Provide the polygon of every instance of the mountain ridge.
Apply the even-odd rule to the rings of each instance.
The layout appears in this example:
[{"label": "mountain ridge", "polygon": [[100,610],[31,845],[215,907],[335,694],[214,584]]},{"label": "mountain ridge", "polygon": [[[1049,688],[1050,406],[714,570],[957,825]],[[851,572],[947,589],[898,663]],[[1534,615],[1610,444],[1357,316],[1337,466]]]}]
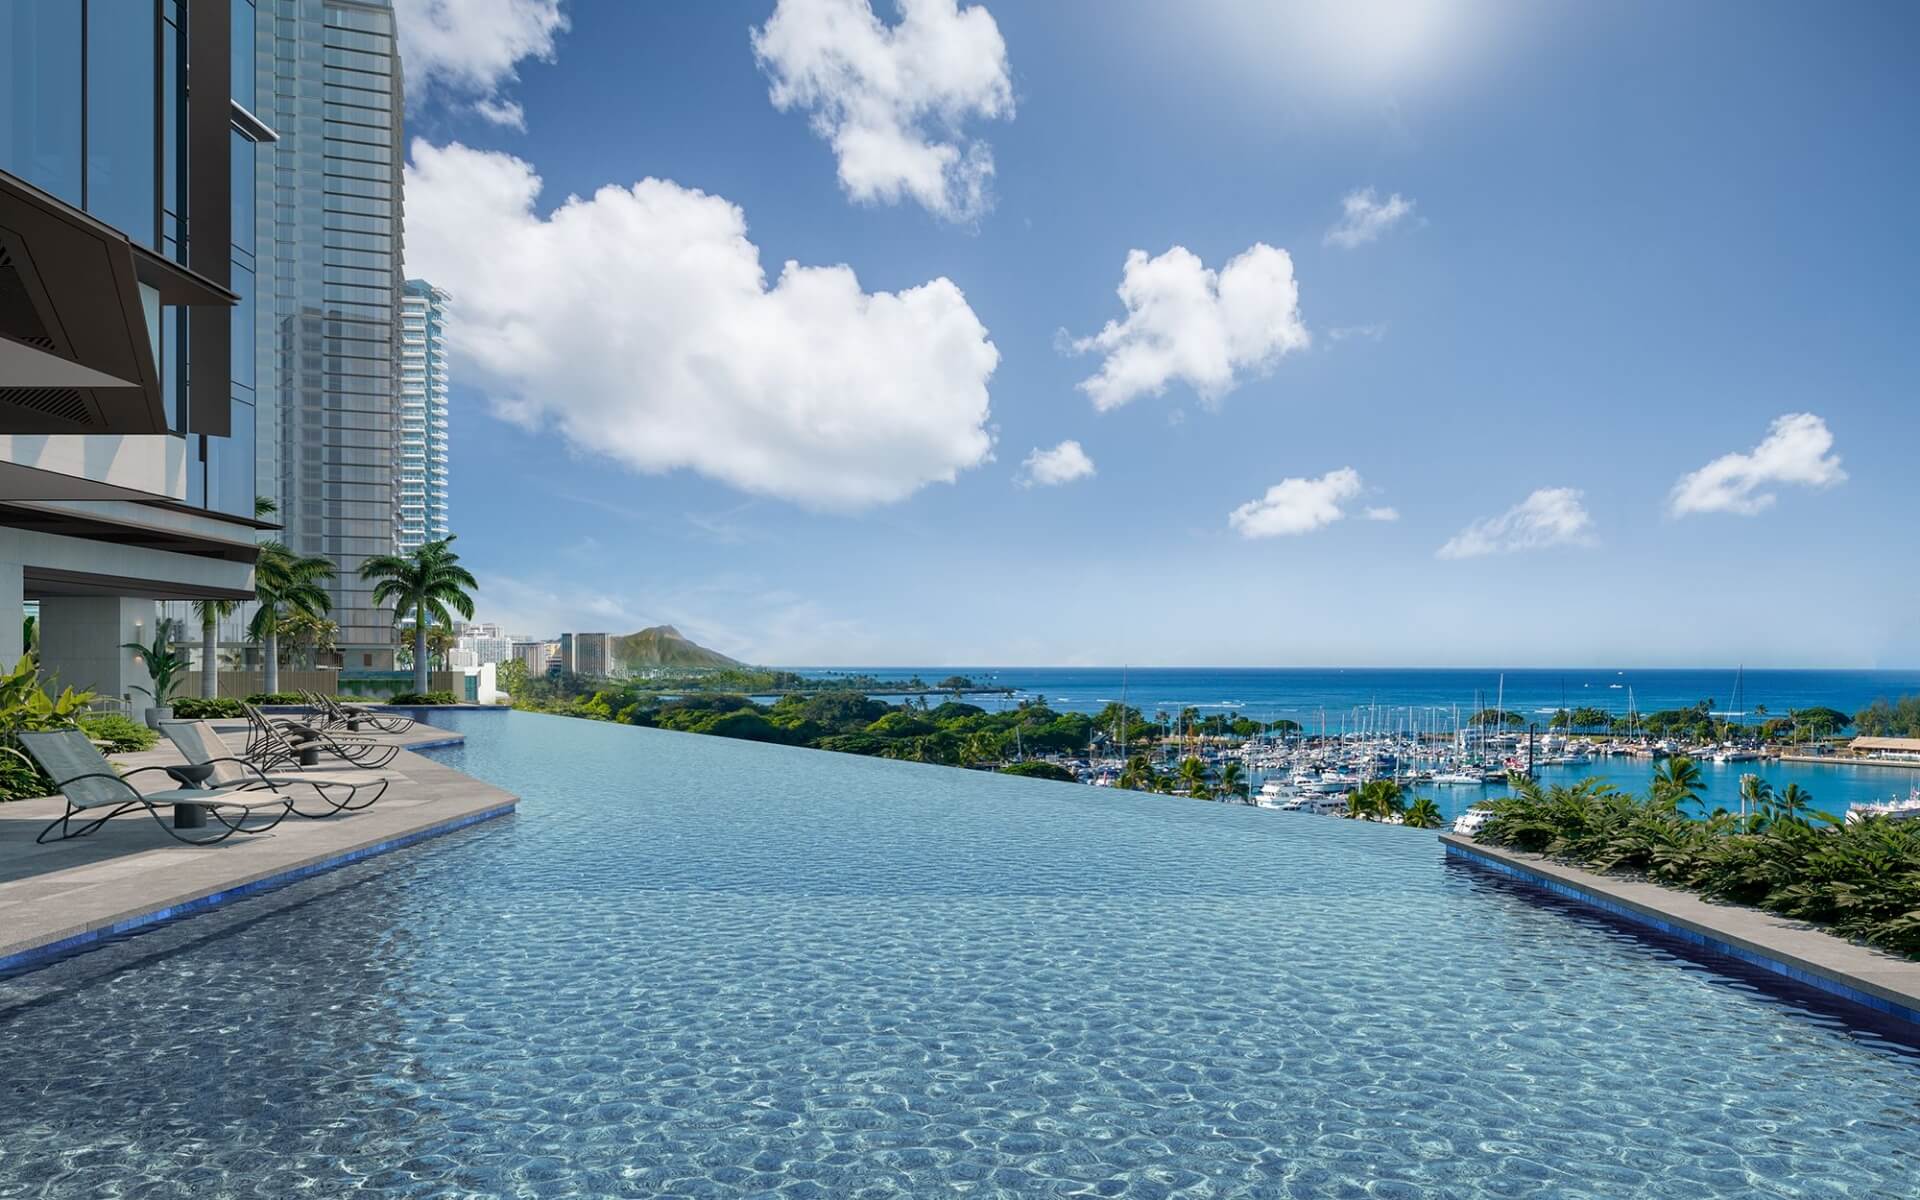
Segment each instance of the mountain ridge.
[{"label": "mountain ridge", "polygon": [[617,635],[609,639],[609,656],[614,663],[629,670],[659,667],[692,667],[729,668],[747,665],[726,655],[693,642],[671,625],[664,624],[643,629],[629,635]]}]

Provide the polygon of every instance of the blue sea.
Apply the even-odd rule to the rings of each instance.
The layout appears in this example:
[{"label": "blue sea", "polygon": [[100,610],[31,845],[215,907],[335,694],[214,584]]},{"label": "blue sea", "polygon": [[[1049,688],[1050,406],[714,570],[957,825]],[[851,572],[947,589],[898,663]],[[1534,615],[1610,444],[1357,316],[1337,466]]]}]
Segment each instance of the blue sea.
[{"label": "blue sea", "polygon": [[[959,673],[984,686],[1013,688],[1012,696],[972,698],[988,709],[1038,697],[1058,711],[1093,712],[1122,697],[1148,717],[1193,706],[1203,714],[1230,713],[1265,721],[1290,718],[1312,732],[1375,727],[1451,728],[1454,716],[1499,703],[1546,726],[1558,709],[1589,707],[1624,716],[1630,705],[1642,713],[1711,701],[1715,711],[1755,722],[1795,709],[1822,705],[1852,714],[1878,698],[1920,693],[1920,669],[1877,671],[1692,669],[1624,670],[1593,668],[1458,669],[1342,668],[1149,668],[902,666],[898,667],[796,668],[806,674],[857,673],[934,682]],[[1904,796],[1920,779],[1920,770],[1804,764],[1702,764],[1710,800],[1737,809],[1740,775],[1757,772],[1777,789],[1794,782],[1814,793],[1819,808],[1839,814],[1852,804]],[[1539,775],[1546,783],[1596,775],[1626,790],[1644,790],[1652,769],[1644,760],[1613,759],[1580,768],[1543,768]],[[1435,789],[1431,794],[1449,814],[1505,789]]]}]

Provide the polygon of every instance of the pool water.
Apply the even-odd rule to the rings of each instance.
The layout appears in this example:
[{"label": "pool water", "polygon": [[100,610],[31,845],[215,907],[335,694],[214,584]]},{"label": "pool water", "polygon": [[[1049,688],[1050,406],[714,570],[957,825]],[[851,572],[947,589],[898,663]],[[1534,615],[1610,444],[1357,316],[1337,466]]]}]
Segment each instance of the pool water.
[{"label": "pool water", "polygon": [[1910,1199],[1920,1190],[1920,1057],[1871,1030],[1444,862],[1432,833],[526,714],[444,714],[471,742],[435,756],[523,795],[521,813],[0,982],[0,1197],[580,1196],[1827,1197]]}]

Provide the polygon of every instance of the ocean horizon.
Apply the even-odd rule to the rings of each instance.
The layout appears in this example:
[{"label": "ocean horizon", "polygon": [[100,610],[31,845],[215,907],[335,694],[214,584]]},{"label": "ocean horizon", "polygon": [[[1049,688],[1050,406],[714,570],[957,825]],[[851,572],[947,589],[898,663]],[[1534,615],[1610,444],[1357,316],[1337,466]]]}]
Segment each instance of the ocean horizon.
[{"label": "ocean horizon", "polygon": [[1418,710],[1423,721],[1500,702],[1508,709],[1544,721],[1561,708],[1593,707],[1617,716],[1632,710],[1645,713],[1711,701],[1716,713],[1755,719],[1819,705],[1852,714],[1878,699],[1920,693],[1920,668],[1871,670],[1699,668],[1189,667],[1042,667],[891,665],[887,666],[808,666],[779,668],[814,677],[865,674],[888,680],[918,677],[930,684],[952,675],[965,676],[981,687],[1010,689],[1013,699],[1041,699],[1058,711],[1092,712],[1122,697],[1150,717],[1160,709],[1198,708],[1203,712],[1230,712],[1264,721],[1291,719],[1317,729],[1323,714],[1333,732],[1344,716],[1371,709],[1370,724],[1381,710]]}]

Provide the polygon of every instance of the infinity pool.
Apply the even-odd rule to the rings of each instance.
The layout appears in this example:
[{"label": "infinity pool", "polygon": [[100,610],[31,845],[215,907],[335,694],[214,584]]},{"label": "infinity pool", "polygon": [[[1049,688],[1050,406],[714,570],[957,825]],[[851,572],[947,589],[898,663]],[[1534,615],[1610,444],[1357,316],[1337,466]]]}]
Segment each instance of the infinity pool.
[{"label": "infinity pool", "polygon": [[473,741],[440,757],[524,796],[520,815],[176,924],[0,983],[0,1197],[685,1196],[1878,1197],[1909,1200],[1920,1191],[1920,1058],[1873,1032],[1444,863],[1431,833],[522,714],[445,715]]}]

